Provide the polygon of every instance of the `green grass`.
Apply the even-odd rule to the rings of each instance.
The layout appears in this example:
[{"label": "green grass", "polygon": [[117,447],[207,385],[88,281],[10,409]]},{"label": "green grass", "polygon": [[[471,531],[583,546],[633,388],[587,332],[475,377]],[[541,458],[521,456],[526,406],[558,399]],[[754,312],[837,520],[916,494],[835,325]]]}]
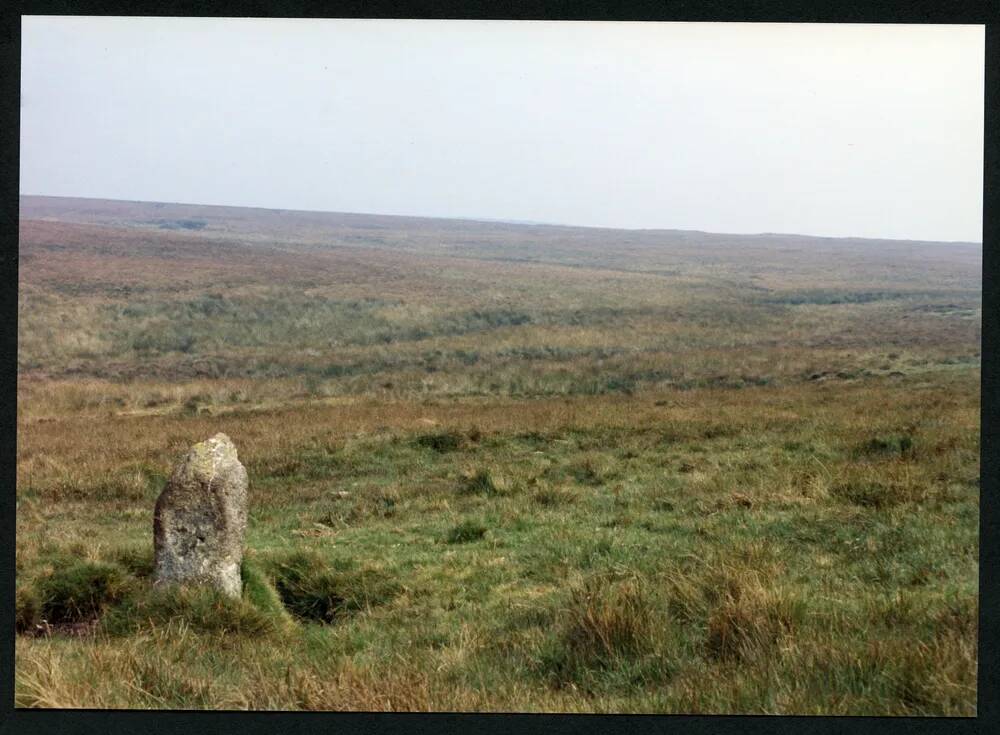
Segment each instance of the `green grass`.
[{"label": "green grass", "polygon": [[[914,260],[911,246],[730,239],[712,236],[539,229],[529,236],[472,229],[283,225],[257,232],[244,220],[168,206],[98,226],[36,221],[22,225],[19,329],[15,702],[27,707],[744,713],[967,716],[976,714],[979,487],[979,270],[969,249],[929,246]],[[232,436],[251,482],[242,599],[152,585],[152,508],[173,465],[190,445],[220,431]],[[206,221],[200,230],[160,228],[160,222]]]},{"label": "green grass", "polygon": [[483,538],[487,531],[487,527],[480,523],[472,520],[465,520],[449,530],[446,537],[447,543],[451,544],[466,543],[479,540]]},{"label": "green grass", "polygon": [[35,587],[40,603],[39,615],[51,623],[79,623],[98,617],[110,606],[125,599],[128,595],[129,579],[120,567],[108,563],[71,561],[64,566],[60,566],[36,581]]},{"label": "green grass", "polygon": [[321,555],[314,553],[296,552],[286,558],[272,562],[276,590],[281,602],[290,613],[301,620],[331,624],[346,616],[388,602],[398,590],[398,584],[376,570],[356,569],[353,564],[341,564],[333,568]]},{"label": "green grass", "polygon": [[245,599],[233,599],[212,590],[195,588],[166,587],[145,589],[111,612],[102,622],[102,631],[113,636],[131,636],[146,630],[165,627],[180,622],[194,632],[222,636],[243,636],[251,639],[276,635],[283,628],[283,615],[274,609],[256,607],[255,602]]},{"label": "green grass", "polygon": [[[122,569],[134,596],[109,605],[104,616],[107,642],[80,643],[55,686],[69,686],[74,672],[101,666],[96,651],[125,651],[129,641],[183,622],[189,635],[257,643],[252,651],[237,645],[201,675],[231,683],[183,701],[194,706],[217,706],[228,691],[240,691],[256,706],[347,706],[350,692],[315,692],[309,700],[283,699],[255,676],[231,674],[231,666],[318,675],[340,659],[358,668],[337,675],[394,681],[388,700],[426,706],[721,712],[969,713],[975,677],[978,437],[959,428],[959,413],[929,414],[915,423],[913,451],[858,454],[851,401],[821,422],[781,421],[760,403],[779,395],[761,391],[708,423],[696,414],[680,420],[650,397],[639,400],[662,417],[629,423],[606,425],[616,414],[529,431],[481,427],[479,439],[442,452],[424,443],[420,430],[341,438],[271,455],[240,450],[251,469],[250,557],[244,567],[245,599],[236,605],[215,598],[143,592],[150,582],[146,501],[111,502],[95,487],[105,517],[60,512],[58,505],[23,499],[18,522],[56,524],[79,543],[20,553],[19,581],[44,580],[47,561],[93,549],[90,528],[119,529],[120,545],[99,550],[100,563]],[[64,649],[54,636],[18,639],[22,671]],[[928,397],[899,390],[902,423],[917,417]],[[34,697],[30,676],[18,686],[22,702]],[[886,395],[856,389],[855,402]],[[803,407],[819,398],[811,389],[800,395]],[[442,689],[410,689],[425,678]],[[143,656],[168,656],[165,642]],[[456,425],[439,434],[466,436]],[[174,417],[174,426],[201,419]],[[835,705],[820,695],[837,691]]]}]

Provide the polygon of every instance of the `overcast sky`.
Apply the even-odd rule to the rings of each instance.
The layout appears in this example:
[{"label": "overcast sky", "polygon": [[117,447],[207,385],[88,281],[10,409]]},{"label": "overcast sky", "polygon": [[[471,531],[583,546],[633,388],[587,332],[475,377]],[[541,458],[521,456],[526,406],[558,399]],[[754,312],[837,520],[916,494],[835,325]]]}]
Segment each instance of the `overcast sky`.
[{"label": "overcast sky", "polygon": [[529,220],[564,224],[974,241],[981,241],[984,31],[982,26],[732,24],[26,17],[22,20],[21,193],[372,213]]}]

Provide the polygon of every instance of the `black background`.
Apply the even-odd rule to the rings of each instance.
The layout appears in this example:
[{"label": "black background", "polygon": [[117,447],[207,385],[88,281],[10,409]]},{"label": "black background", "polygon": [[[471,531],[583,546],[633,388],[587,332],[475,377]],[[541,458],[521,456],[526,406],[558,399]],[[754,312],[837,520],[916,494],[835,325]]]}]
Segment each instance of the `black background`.
[{"label": "black background", "polygon": [[[1000,732],[1000,674],[997,667],[1000,624],[997,573],[1000,563],[999,442],[997,436],[998,383],[996,359],[1000,310],[998,231],[998,172],[1000,9],[997,2],[887,1],[850,2],[726,1],[515,2],[495,1],[388,0],[339,2],[271,1],[162,2],[109,0],[88,2],[39,0],[5,8],[0,23],[0,303],[0,439],[0,647],[0,735],[11,733],[212,733],[413,732],[418,733],[535,732],[553,735],[598,731],[642,735],[655,732],[740,733],[807,731],[813,735],[846,732],[953,733]],[[19,164],[20,21],[21,15],[71,15],[491,19],[874,23],[957,23],[986,25],[983,270],[982,425],[980,572],[980,631],[978,718],[931,718],[596,715],[197,712],[191,711],[13,710],[15,474],[16,441],[17,259]]]}]

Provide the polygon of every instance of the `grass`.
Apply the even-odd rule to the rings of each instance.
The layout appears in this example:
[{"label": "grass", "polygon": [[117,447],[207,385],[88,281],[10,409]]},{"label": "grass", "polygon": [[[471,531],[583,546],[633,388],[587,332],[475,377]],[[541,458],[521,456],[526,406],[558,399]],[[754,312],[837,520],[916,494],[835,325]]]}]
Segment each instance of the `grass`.
[{"label": "grass", "polygon": [[181,623],[198,634],[221,636],[242,636],[250,639],[266,637],[278,633],[285,622],[275,609],[255,605],[252,599],[233,599],[212,590],[195,588],[148,588],[114,610],[102,620],[101,631],[112,636],[133,636],[145,629],[157,629],[175,623]]},{"label": "grass", "polygon": [[115,565],[97,562],[71,562],[67,566],[58,567],[36,581],[35,587],[39,601],[39,616],[51,623],[80,623],[100,616],[109,606],[121,601],[128,595],[128,580],[122,569]]},{"label": "grass", "polygon": [[388,602],[396,592],[398,586],[376,570],[357,570],[350,568],[331,569],[322,556],[315,553],[296,552],[289,557],[273,563],[276,590],[282,604],[290,613],[301,620],[331,624],[345,616]]},{"label": "grass", "polygon": [[[125,208],[110,222],[22,221],[19,336],[15,700],[18,707],[58,707],[967,715],[976,714],[979,457],[978,271],[966,252],[928,248],[919,264],[890,244],[878,252],[852,244],[688,242],[681,237],[539,230],[527,240],[516,232],[360,226],[352,220],[245,221],[169,205],[133,217]],[[250,515],[241,600],[152,586],[152,508],[171,468],[190,445],[222,430],[233,438],[250,478]],[[197,230],[162,228],[154,222],[206,222]]]},{"label": "grass", "polygon": [[465,520],[449,530],[446,538],[448,544],[466,543],[482,539],[488,530],[486,526],[474,520]]},{"label": "grass", "polygon": [[[678,406],[668,394],[590,399],[402,404],[388,412],[368,401],[210,418],[169,414],[141,418],[109,418],[89,436],[45,422],[26,432],[45,457],[57,446],[79,470],[78,488],[66,497],[59,465],[33,464],[31,494],[20,493],[17,578],[24,584],[44,578],[54,554],[118,565],[138,587],[148,583],[151,498],[109,497],[102,479],[122,458],[96,450],[101,444],[143,454],[162,477],[174,458],[160,437],[173,436],[177,452],[211,428],[232,433],[251,472],[250,566],[262,587],[246,582],[248,603],[269,621],[283,610],[300,625],[275,638],[257,617],[195,601],[195,612],[180,614],[181,602],[114,605],[132,625],[110,639],[20,637],[18,671],[32,671],[50,656],[63,656],[48,685],[59,688],[97,665],[91,655],[123,656],[131,641],[183,620],[191,638],[259,641],[254,649],[229,650],[198,678],[222,677],[212,690],[184,701],[196,706],[220,706],[238,695],[254,706],[352,708],[372,703],[353,689],[281,695],[245,667],[301,678],[346,676],[330,659],[353,661],[350,682],[396,677],[390,700],[418,709],[458,708],[728,712],[970,713],[974,703],[978,500],[976,406],[973,377],[941,376],[932,385],[862,384],[839,390],[820,420],[802,420],[834,393],[829,386],[694,391]],[[857,416],[883,400],[897,406],[891,421],[912,428],[914,452],[858,456]],[[461,450],[442,452],[420,445],[428,413],[448,432],[462,433],[475,416],[481,439]],[[79,692],[73,702],[94,703],[111,694]],[[41,528],[60,528],[59,542],[43,544]],[[164,640],[144,655],[161,658],[173,650]],[[826,679],[799,676],[821,660]],[[706,423],[699,405],[713,405],[713,422]],[[896,641],[873,654],[868,647],[878,640]],[[131,444],[113,441],[113,432],[128,432]]]},{"label": "grass", "polygon": [[33,633],[41,623],[41,601],[37,592],[32,586],[17,586],[15,593],[15,632],[19,634]]},{"label": "grass", "polygon": [[460,492],[464,494],[495,496],[509,493],[511,489],[509,480],[493,470],[481,469],[473,472],[468,472],[463,475]]},{"label": "grass", "polygon": [[579,688],[591,695],[602,688],[611,691],[632,686],[641,688],[666,683],[675,672],[676,651],[672,650],[673,624],[652,601],[641,578],[616,580],[596,576],[575,588],[564,608],[555,616],[560,622],[549,649],[543,653],[542,665],[551,685],[560,689],[568,687]]}]

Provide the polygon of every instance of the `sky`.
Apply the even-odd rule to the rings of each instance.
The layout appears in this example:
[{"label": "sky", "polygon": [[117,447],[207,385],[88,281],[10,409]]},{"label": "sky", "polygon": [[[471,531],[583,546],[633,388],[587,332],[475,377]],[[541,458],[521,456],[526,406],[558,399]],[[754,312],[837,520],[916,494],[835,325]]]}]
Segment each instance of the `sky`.
[{"label": "sky", "polygon": [[22,17],[20,193],[328,211],[520,220],[590,226],[970,241],[982,240],[984,26],[659,23],[63,17]]}]

